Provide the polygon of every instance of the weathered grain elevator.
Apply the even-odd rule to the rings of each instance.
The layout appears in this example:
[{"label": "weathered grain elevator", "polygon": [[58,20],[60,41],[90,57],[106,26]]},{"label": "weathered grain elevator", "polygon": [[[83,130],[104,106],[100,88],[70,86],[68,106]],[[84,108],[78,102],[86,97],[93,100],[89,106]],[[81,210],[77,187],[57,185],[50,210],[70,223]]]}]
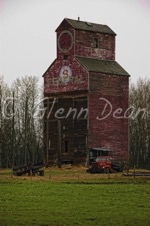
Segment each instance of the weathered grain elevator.
[{"label": "weathered grain elevator", "polygon": [[85,162],[88,150],[93,147],[106,148],[112,149],[115,157],[121,160],[127,160],[128,156],[128,89],[129,75],[115,60],[115,39],[116,35],[108,26],[76,20],[68,19],[64,19],[56,30],[57,38],[57,57],[44,74],[44,94],[45,100],[44,104],[46,109],[44,120],[44,140],[45,158],[47,162],[64,161],[71,161],[76,164]]}]

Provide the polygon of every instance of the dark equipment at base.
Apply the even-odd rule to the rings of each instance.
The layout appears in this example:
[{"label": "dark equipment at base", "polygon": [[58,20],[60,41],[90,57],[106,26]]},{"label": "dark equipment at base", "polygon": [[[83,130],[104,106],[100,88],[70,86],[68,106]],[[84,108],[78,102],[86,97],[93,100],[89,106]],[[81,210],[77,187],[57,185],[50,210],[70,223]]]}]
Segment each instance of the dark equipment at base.
[{"label": "dark equipment at base", "polygon": [[44,163],[42,160],[42,162],[34,164],[29,164],[25,166],[15,166],[12,168],[13,172],[13,175],[18,176],[20,176],[28,174],[28,176],[35,176],[36,174],[40,176],[44,176]]},{"label": "dark equipment at base", "polygon": [[92,162],[95,162],[97,157],[102,156],[112,156],[112,152],[114,152],[110,149],[106,148],[90,148],[89,153],[89,157],[88,155],[89,160],[89,164],[90,166]]},{"label": "dark equipment at base", "polygon": [[123,163],[121,161],[117,160],[115,160],[109,156],[99,156],[101,157],[97,157],[96,161],[91,163],[91,165],[89,169],[88,168],[87,172],[94,173],[107,173],[122,172],[123,170]]},{"label": "dark equipment at base", "polygon": [[123,165],[124,165],[122,161],[114,159],[112,155],[113,151],[111,149],[103,148],[91,148],[89,151],[89,163],[90,167],[87,171],[87,172],[94,173],[105,173],[118,172],[122,172],[124,167]]}]

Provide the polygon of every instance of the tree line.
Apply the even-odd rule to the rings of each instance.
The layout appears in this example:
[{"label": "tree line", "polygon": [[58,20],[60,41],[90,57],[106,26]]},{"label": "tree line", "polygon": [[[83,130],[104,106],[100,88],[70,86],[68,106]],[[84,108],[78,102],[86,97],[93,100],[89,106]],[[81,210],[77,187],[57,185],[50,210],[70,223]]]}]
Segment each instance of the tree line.
[{"label": "tree line", "polygon": [[38,104],[40,99],[42,96],[43,90],[39,87],[38,80],[35,76],[26,76],[19,79],[19,78],[14,81],[11,87],[6,84],[3,77],[1,75],[0,80],[0,167],[10,167],[13,165],[23,165],[40,161],[43,159],[43,127],[42,118],[40,117],[38,108],[40,107]]},{"label": "tree line", "polygon": [[[42,111],[44,111],[42,99],[43,99],[43,90],[38,81],[37,77],[33,76],[26,76],[16,79],[10,88],[4,80],[3,76],[0,76],[0,168],[6,168],[11,167],[14,165],[25,165],[29,163],[35,163],[40,161],[44,158],[43,147],[43,122]],[[129,136],[130,140],[129,151],[129,158],[130,166],[140,168],[145,168],[150,169],[150,79],[139,79],[137,83],[130,86],[129,99],[129,123],[130,131]]]},{"label": "tree line", "polygon": [[130,94],[129,98],[131,114],[130,117],[130,162],[131,166],[135,166],[137,168],[145,168],[150,169],[150,79],[139,79],[136,84],[131,84],[130,89]]}]

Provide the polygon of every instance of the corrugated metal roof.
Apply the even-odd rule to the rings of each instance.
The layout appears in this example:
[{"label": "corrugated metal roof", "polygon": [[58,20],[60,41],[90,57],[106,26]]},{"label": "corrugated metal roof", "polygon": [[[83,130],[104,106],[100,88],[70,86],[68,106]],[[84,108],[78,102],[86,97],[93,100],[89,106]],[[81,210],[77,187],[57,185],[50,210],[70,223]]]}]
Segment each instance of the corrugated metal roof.
[{"label": "corrugated metal roof", "polygon": [[108,74],[118,75],[123,76],[130,76],[116,61],[104,60],[95,59],[91,58],[80,57],[76,57],[76,58],[80,64],[82,64],[88,71],[93,72],[98,72]]},{"label": "corrugated metal roof", "polygon": [[98,24],[84,21],[76,20],[65,18],[65,20],[69,22],[69,24],[75,28],[76,29],[82,30],[95,32],[109,34],[116,35],[116,33],[106,25]]}]

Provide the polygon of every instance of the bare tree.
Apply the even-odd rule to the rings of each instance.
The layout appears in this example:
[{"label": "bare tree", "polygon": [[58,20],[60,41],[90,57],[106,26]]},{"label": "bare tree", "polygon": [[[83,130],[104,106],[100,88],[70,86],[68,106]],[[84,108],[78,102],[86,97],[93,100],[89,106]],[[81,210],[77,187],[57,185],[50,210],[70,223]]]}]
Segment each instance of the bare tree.
[{"label": "bare tree", "polygon": [[136,85],[132,84],[130,88],[130,104],[132,111],[132,113],[130,119],[130,153],[131,161],[132,165],[135,165],[138,169],[139,167],[144,168],[150,168],[150,80],[148,79],[139,79]]},{"label": "bare tree", "polygon": [[39,87],[38,81],[37,77],[33,76],[26,76],[19,79],[19,78],[14,81],[13,85],[9,88],[4,81],[4,77],[0,76],[0,167],[10,167],[13,165],[21,165],[25,164],[32,163],[42,160],[43,156],[43,122],[40,116],[40,112],[38,102],[39,102],[43,92]]},{"label": "bare tree", "polygon": [[21,79],[17,79],[14,83],[14,90],[16,90],[17,109],[18,121],[19,125],[18,126],[20,139],[22,145],[20,155],[20,159],[22,159],[22,164],[26,164],[30,162],[32,163],[36,161],[37,161],[37,149],[42,146],[41,140],[39,141],[39,130],[39,124],[43,123],[33,115],[35,115],[37,110],[35,106],[36,106],[39,101],[40,95],[38,83],[38,79],[36,77],[32,76],[26,76]]},{"label": "bare tree", "polygon": [[10,90],[6,83],[5,84],[3,76],[0,76],[0,163],[1,167],[10,167],[12,164],[12,154],[11,149],[12,133],[11,128],[12,130],[11,119],[11,104],[9,104],[11,91]]}]

